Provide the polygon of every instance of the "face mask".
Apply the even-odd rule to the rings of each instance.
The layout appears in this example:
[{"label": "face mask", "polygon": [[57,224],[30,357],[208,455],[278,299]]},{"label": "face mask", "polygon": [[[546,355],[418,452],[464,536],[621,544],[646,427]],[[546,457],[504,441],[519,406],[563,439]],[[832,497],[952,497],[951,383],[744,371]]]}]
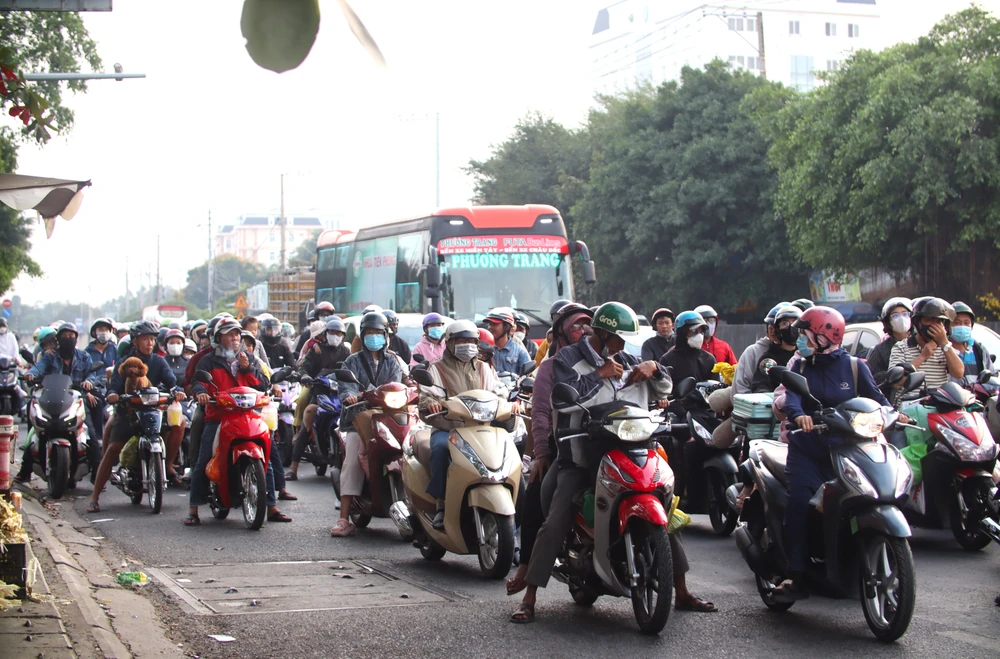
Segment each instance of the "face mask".
[{"label": "face mask", "polygon": [[105,344],[109,342],[111,336],[110,332],[96,332],[96,338],[99,344]]},{"label": "face mask", "polygon": [[917,331],[925,340],[929,342],[933,340],[930,334],[930,325],[917,325]]},{"label": "face mask", "polygon": [[909,332],[911,325],[911,321],[909,317],[901,317],[897,318],[891,319],[890,324],[892,330],[896,333],[900,333],[900,334]]},{"label": "face mask", "polygon": [[526,337],[526,333],[524,332],[514,332],[513,335],[514,338],[523,343]]},{"label": "face mask", "polygon": [[716,330],[717,324],[717,319],[710,319],[706,321],[707,323],[707,335],[710,337],[714,336]]},{"label": "face mask", "polygon": [[366,348],[370,351],[376,352],[382,350],[386,343],[385,335],[379,334],[372,334],[364,337],[363,341]]},{"label": "face mask", "polygon": [[951,338],[962,343],[969,343],[972,337],[972,328],[967,326],[956,326],[951,329]]},{"label": "face mask", "polygon": [[169,344],[167,347],[167,353],[171,356],[180,356],[183,352],[183,344]]},{"label": "face mask", "polygon": [[444,327],[431,327],[428,331],[428,336],[432,339],[439,340],[443,337],[444,331]]},{"label": "face mask", "polygon": [[702,348],[704,341],[705,337],[702,333],[698,333],[688,337],[688,344],[692,349],[699,350]]},{"label": "face mask", "polygon": [[479,355],[478,345],[465,343],[466,344],[459,344],[455,346],[454,351],[455,357],[459,360],[466,363],[470,362]]},{"label": "face mask", "polygon": [[334,347],[338,347],[342,344],[344,337],[337,335],[333,335],[327,334],[327,341],[328,345]]},{"label": "face mask", "polygon": [[778,330],[777,335],[779,342],[791,345],[797,343],[798,329],[791,327],[786,327]]},{"label": "face mask", "polygon": [[8,329],[7,327],[0,327],[0,335],[3,335],[7,333]]},{"label": "face mask", "polygon": [[804,357],[808,358],[814,353],[814,349],[808,346],[808,339],[804,334],[800,334],[796,342],[796,347],[799,353]]},{"label": "face mask", "polygon": [[68,357],[73,355],[76,347],[76,340],[71,337],[63,337],[58,339],[58,349],[60,354],[64,357]]}]

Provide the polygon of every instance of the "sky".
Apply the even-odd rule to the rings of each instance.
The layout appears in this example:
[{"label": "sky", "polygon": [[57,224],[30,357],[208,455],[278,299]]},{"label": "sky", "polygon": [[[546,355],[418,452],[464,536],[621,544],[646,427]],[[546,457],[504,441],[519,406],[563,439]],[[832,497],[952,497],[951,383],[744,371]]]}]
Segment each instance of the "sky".
[{"label": "sky", "polygon": [[[472,159],[485,159],[527,113],[537,111],[572,127],[583,123],[593,99],[588,44],[596,13],[608,0],[510,0],[501,3],[460,0],[350,0],[386,57],[388,69],[379,69],[350,32],[334,0],[320,0],[322,19],[317,41],[303,65],[280,75],[257,67],[247,55],[239,28],[242,0],[115,0],[113,12],[84,13],[84,21],[109,72],[116,63],[146,79],[91,82],[87,94],[63,96],[76,115],[75,127],[39,149],[25,146],[20,151],[18,173],[93,181],[79,214],[70,222],[60,220],[48,241],[40,223],[33,235],[31,255],[46,273],[41,279],[19,278],[8,295],[19,294],[24,305],[56,301],[100,303],[124,293],[127,273],[130,290],[155,282],[158,236],[162,284],[183,288],[187,270],[203,263],[208,255],[208,218],[211,213],[214,230],[244,214],[278,211],[281,174],[285,174],[285,214],[324,214],[358,222],[424,213],[436,206],[435,154],[440,149],[440,206],[466,205],[474,183],[461,169]],[[923,35],[942,17],[969,4],[958,0],[878,0],[886,44]],[[998,12],[1000,0],[985,0],[980,5]],[[441,130],[436,148],[435,115]]]}]

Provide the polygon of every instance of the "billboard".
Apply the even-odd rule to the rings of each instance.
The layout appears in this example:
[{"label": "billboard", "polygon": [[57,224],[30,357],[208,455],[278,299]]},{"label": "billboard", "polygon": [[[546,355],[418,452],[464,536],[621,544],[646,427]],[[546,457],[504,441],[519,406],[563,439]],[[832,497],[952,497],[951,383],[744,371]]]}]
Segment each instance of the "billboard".
[{"label": "billboard", "polygon": [[810,273],[810,292],[812,300],[818,303],[824,303],[858,301],[862,300],[859,280],[853,275],[845,275],[838,277],[831,275],[826,275],[824,271],[818,270]]}]

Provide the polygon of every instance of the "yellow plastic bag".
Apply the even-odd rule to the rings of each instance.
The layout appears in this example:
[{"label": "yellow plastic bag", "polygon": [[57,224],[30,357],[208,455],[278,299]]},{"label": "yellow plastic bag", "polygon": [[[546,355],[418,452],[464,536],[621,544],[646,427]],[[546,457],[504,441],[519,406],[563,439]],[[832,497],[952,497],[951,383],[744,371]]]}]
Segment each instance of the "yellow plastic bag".
[{"label": "yellow plastic bag", "polygon": [[691,517],[678,508],[679,501],[679,497],[674,496],[672,500],[669,516],[668,531],[669,534],[675,534],[687,526],[691,521]]},{"label": "yellow plastic bag", "polygon": [[725,384],[732,385],[736,368],[734,365],[724,362],[717,362],[713,368],[712,372],[720,374]]},{"label": "yellow plastic bag", "polygon": [[137,466],[138,456],[137,452],[139,440],[138,436],[134,436],[128,440],[120,452],[119,463],[128,468],[132,468]]}]

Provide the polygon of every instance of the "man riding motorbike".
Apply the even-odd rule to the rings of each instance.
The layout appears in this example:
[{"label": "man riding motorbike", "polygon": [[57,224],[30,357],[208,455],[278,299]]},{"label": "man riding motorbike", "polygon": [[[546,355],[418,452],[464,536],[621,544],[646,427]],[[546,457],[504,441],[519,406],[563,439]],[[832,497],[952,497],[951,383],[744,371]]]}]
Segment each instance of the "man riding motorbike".
[{"label": "man riding motorbike", "polygon": [[527,334],[530,329],[530,320],[526,314],[519,312],[515,314],[515,330],[512,337],[524,347],[528,353],[530,358],[534,360],[536,356],[538,348],[537,344],[527,338]]},{"label": "man riding motorbike", "polygon": [[930,389],[935,389],[945,384],[949,377],[960,378],[965,374],[965,365],[948,338],[951,325],[955,318],[955,309],[947,302],[939,298],[928,297],[915,300],[911,319],[915,330],[914,335],[897,343],[890,351],[889,367],[902,363],[910,363],[916,370],[925,372],[925,386]]},{"label": "man riding motorbike", "polygon": [[442,341],[445,330],[445,319],[437,313],[429,313],[421,320],[424,334],[412,351],[410,366],[417,366],[415,355],[422,355],[428,364],[441,359],[445,349],[445,345]]},{"label": "man riding motorbike", "polygon": [[5,356],[14,362],[20,359],[18,352],[18,344],[17,339],[12,332],[9,331],[6,318],[0,317],[0,356]]},{"label": "man riding motorbike", "polygon": [[657,361],[673,347],[675,341],[674,322],[675,315],[670,309],[665,307],[655,310],[650,321],[657,333],[642,344],[641,354],[642,360]]},{"label": "man riding motorbike", "polygon": [[785,366],[796,353],[799,331],[793,324],[802,316],[802,311],[797,307],[789,305],[781,309],[776,313],[774,321],[775,335],[776,339],[758,360],[751,386],[751,393],[772,392],[775,387],[771,384],[769,375],[761,369],[761,364],[766,360],[773,360],[776,365]]},{"label": "man riding motorbike", "polygon": [[666,354],[665,361],[672,369],[672,377],[678,381],[691,376],[697,381],[718,380],[719,376],[712,372],[717,359],[703,348],[708,328],[708,324],[697,311],[684,311],[676,317],[676,333],[675,346]]},{"label": "man riding motorbike", "polygon": [[388,349],[386,317],[382,313],[373,312],[363,316],[360,326],[360,335],[365,349],[351,355],[345,360],[342,368],[353,372],[360,384],[343,380],[338,383],[338,391],[342,406],[340,429],[344,436],[346,448],[341,473],[341,496],[340,517],[331,530],[331,536],[338,537],[353,535],[356,531],[355,525],[348,519],[354,497],[362,495],[365,477],[359,458],[362,442],[367,443],[371,438],[371,411],[348,407],[357,404],[360,392],[392,382],[402,382],[404,377],[403,362]]},{"label": "man riding motorbike", "polygon": [[533,361],[525,349],[519,342],[511,340],[516,321],[512,309],[505,307],[496,307],[486,315],[484,322],[487,329],[494,335],[495,345],[493,363],[497,373],[508,373],[521,374],[523,366]]},{"label": "man riding motorbike", "polygon": [[[117,352],[115,345],[111,342],[112,336],[113,322],[108,318],[99,318],[91,324],[90,335],[93,339],[85,349],[91,359],[92,363],[103,362],[106,368],[113,368],[116,362]],[[102,436],[106,420],[105,415],[105,400],[99,389],[86,395],[86,400],[89,416],[88,422],[93,424],[88,427],[91,438],[96,442],[97,438]],[[108,379],[105,371],[99,371],[96,378],[97,382],[106,387]],[[93,479],[96,468],[91,474]]]},{"label": "man riding motorbike", "polygon": [[890,355],[893,348],[897,343],[911,337],[912,300],[904,297],[895,297],[890,299],[883,305],[880,318],[886,337],[870,351],[866,359],[867,364],[876,382],[882,382],[890,366]]},{"label": "man riding motorbike", "polygon": [[[950,335],[951,343],[961,359],[965,368],[964,375],[975,377],[985,370],[993,371],[993,363],[990,353],[972,338],[972,330],[977,318],[971,307],[965,303],[960,301],[953,304],[956,316],[952,324]],[[963,378],[951,378],[961,383]]]}]

